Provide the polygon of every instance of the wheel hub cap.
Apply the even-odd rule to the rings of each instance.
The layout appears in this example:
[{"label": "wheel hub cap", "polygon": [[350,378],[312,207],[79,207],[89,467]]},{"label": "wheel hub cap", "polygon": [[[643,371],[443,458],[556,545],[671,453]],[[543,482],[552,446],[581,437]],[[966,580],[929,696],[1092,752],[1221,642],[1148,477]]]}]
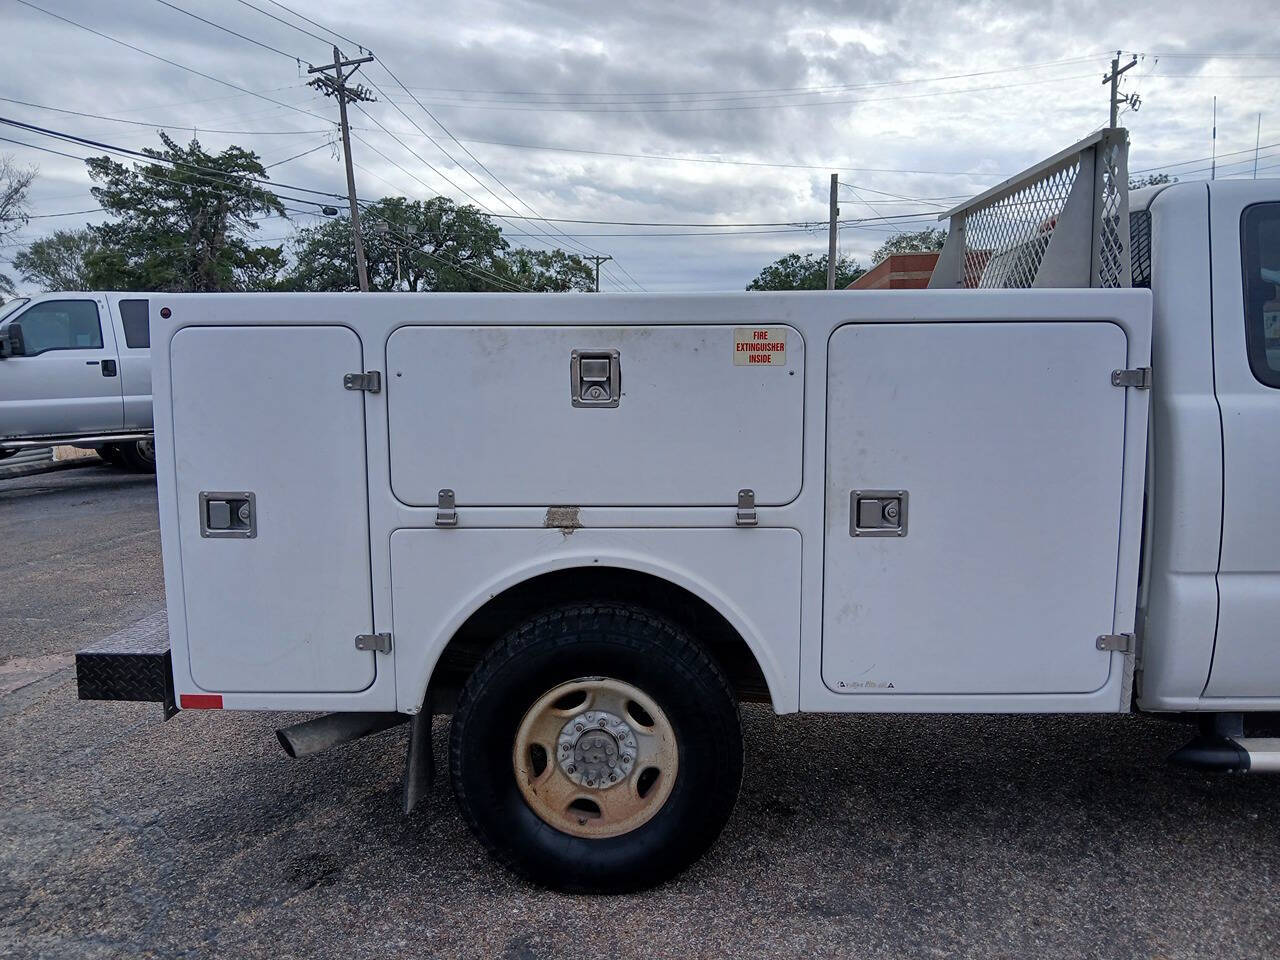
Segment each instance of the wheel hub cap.
[{"label": "wheel hub cap", "polygon": [[635,733],[621,717],[605,711],[585,711],[570,719],[561,730],[557,746],[557,760],[564,772],[575,784],[605,790],[630,776],[634,767],[636,751]]},{"label": "wheel hub cap", "polygon": [[599,676],[578,678],[558,685],[541,695],[526,712],[515,734],[512,755],[513,771],[521,793],[532,812],[546,823],[569,835],[587,838],[617,837],[641,826],[661,810],[671,794],[679,769],[679,753],[674,728],[659,704],[639,688],[620,680]]}]

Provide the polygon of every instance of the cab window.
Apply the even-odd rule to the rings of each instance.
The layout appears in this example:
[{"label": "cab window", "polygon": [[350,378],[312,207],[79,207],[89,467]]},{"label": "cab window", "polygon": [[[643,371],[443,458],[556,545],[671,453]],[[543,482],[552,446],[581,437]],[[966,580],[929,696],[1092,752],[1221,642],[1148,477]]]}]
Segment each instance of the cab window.
[{"label": "cab window", "polygon": [[149,301],[142,299],[120,300],[118,306],[127,347],[131,349],[140,349],[149,348]]},{"label": "cab window", "polygon": [[1247,350],[1251,369],[1256,379],[1267,386],[1280,388],[1280,203],[1266,203],[1247,207],[1242,216],[1242,247],[1244,306]]},{"label": "cab window", "polygon": [[92,300],[62,300],[37,303],[19,315],[23,336],[25,356],[32,356],[49,351],[83,349],[99,349],[103,347],[102,333],[97,306]]}]

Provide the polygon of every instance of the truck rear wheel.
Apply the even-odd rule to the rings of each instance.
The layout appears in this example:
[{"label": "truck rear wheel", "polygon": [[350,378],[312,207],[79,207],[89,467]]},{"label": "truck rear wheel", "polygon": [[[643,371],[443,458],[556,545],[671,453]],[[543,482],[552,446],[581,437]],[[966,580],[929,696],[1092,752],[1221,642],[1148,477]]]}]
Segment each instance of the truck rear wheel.
[{"label": "truck rear wheel", "polygon": [[463,687],[453,719],[450,750],[454,789],[464,817],[493,856],[533,882],[568,891],[617,893],[643,888],[669,879],[703,854],[722,830],[736,799],[742,772],[742,734],[735,696],[724,674],[704,650],[676,626],[633,605],[569,605],[539,615],[516,629],[486,655]]},{"label": "truck rear wheel", "polygon": [[155,472],[156,462],[154,444],[154,440],[140,440],[120,444],[117,448],[124,465],[130,469],[139,472]]}]

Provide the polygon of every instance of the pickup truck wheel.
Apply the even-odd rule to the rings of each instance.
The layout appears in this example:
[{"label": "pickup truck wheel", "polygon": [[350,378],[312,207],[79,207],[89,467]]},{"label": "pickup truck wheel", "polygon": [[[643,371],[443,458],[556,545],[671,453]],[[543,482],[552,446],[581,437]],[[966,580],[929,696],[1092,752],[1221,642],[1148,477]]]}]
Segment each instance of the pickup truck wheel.
[{"label": "pickup truck wheel", "polygon": [[511,632],[483,658],[462,689],[452,724],[450,751],[453,786],[464,817],[493,856],[535,883],[567,891],[615,893],[645,888],[668,879],[697,859],[716,839],[732,811],[742,775],[742,735],[736,700],[725,675],[704,650],[676,626],[634,605],[569,605],[541,614]]},{"label": "pickup truck wheel", "polygon": [[119,445],[117,448],[124,463],[128,468],[138,472],[155,472],[156,462],[154,444],[153,440],[140,440]]}]

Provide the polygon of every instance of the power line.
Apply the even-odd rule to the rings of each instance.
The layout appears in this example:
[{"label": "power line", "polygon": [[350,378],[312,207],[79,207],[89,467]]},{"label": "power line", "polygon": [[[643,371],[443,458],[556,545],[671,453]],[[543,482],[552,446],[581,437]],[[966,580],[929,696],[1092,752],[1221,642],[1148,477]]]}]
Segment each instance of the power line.
[{"label": "power line", "polygon": [[[547,223],[566,223],[605,226],[688,228],[713,229],[759,227],[807,227],[815,223],[806,221],[742,222],[711,222],[707,223],[685,222],[601,220],[583,218],[539,217],[511,214],[496,214],[486,210],[491,215],[500,219]],[[182,161],[176,161],[104,142],[0,116],[0,123],[6,124],[54,138],[156,163],[165,163],[197,172],[191,175],[225,184],[225,172]],[[346,199],[347,195],[252,177],[243,177],[249,182],[272,189],[283,188],[335,199]],[[857,223],[878,220],[918,219],[920,214],[896,214],[882,217],[842,222]],[[319,201],[276,193],[279,198],[321,207],[327,205]],[[364,143],[407,175],[414,175],[360,138]],[[50,151],[82,162],[86,158],[57,151]],[[46,149],[20,141],[9,141],[38,149]],[[371,201],[356,197],[358,203],[367,203]],[[200,172],[211,173],[216,177],[202,176]],[[427,189],[434,189],[424,182],[419,180]],[[414,152],[415,157],[427,163]]]},{"label": "power line", "polygon": [[473,100],[433,101],[432,106],[516,112],[600,113],[608,114],[699,112],[800,108],[903,101],[1001,90],[1090,78],[1096,75],[1090,73],[952,90],[934,91],[890,97],[860,98],[843,98],[782,103],[722,105],[654,105],[615,107],[614,106],[525,104],[506,102],[486,102]]},{"label": "power line", "polygon": [[691,97],[712,100],[732,100],[819,93],[939,82],[1014,72],[1024,72],[1032,69],[1098,61],[1103,55],[1097,54],[1009,67],[931,77],[855,83],[771,88],[753,88],[730,90],[642,92],[502,91],[455,88],[419,87],[412,88],[428,92],[458,94],[471,94],[495,97],[544,97],[556,100],[599,98],[616,98],[622,102],[669,99],[675,97]]},{"label": "power line", "polygon": [[[345,42],[355,46],[363,53],[372,53],[372,51],[350,38],[304,15],[276,0],[266,0],[272,5],[287,12],[301,20],[314,26]],[[301,32],[310,33],[295,25],[290,25]]]},{"label": "power line", "polygon": [[[1162,164],[1140,169],[1131,170],[1129,174],[1133,175],[1169,169],[1174,167],[1183,166],[1210,161],[1212,157],[1202,157],[1193,159]],[[1254,154],[1255,148],[1248,149],[1218,154],[1218,158],[1233,156],[1241,154]],[[1280,142],[1260,146],[1256,149],[1268,149],[1280,147]]]},{"label": "power line", "polygon": [[[383,124],[379,119],[357,105],[358,109],[394,141],[434,173],[469,200],[482,211],[498,219],[511,219],[511,215],[499,214],[494,212],[484,203],[458,184],[406,144]],[[427,184],[419,177],[409,171],[400,164],[388,157],[357,134],[357,138],[385,160],[407,175],[431,191],[436,192],[434,188]],[[484,188],[496,197],[491,188]],[[381,90],[374,83],[374,90]],[[442,151],[448,156],[447,151]],[[482,182],[480,186],[485,186]]]},{"label": "power line", "polygon": [[[191,122],[169,123],[139,121],[56,107],[24,100],[0,96],[0,101],[42,110],[80,117],[155,129],[189,129],[193,126]],[[263,130],[217,129],[198,123],[194,126],[206,133],[261,136],[292,135],[312,135],[331,132],[331,129],[274,131]]]},{"label": "power line", "polygon": [[37,219],[54,218],[104,212],[105,208],[104,207],[50,214],[36,214],[28,215],[25,219]]},{"label": "power line", "polygon": [[154,0],[161,5],[228,34],[294,61],[299,65],[305,62],[310,66],[309,62],[300,57],[286,52],[276,47],[240,33],[227,27],[193,13],[165,0]]},{"label": "power line", "polygon": [[[155,163],[166,163],[205,173],[210,173],[225,179],[226,173],[217,169],[155,156],[145,151],[135,150],[1,116],[0,123],[58,139],[121,154]],[[242,179],[255,184],[304,192],[335,199],[346,199],[348,195],[314,189],[282,182],[273,182],[267,179],[244,176]],[[289,198],[297,201],[323,206],[315,201],[298,198]]]},{"label": "power line", "polygon": [[570,153],[617,158],[725,165],[848,172],[977,177],[998,179],[1008,177],[1007,173],[970,171],[948,171],[909,169],[860,167],[854,168],[818,163],[810,164],[755,161],[726,158],[698,157],[684,157],[660,154],[641,154],[536,144],[532,144],[464,137],[463,141],[511,148]]},{"label": "power line", "polygon": [[331,145],[330,141],[326,141],[310,149],[283,159],[265,165],[263,169],[267,169],[284,164],[316,152]]},{"label": "power line", "polygon": [[326,45],[330,45],[331,41],[312,32],[304,29],[265,10],[246,0],[236,0],[241,4],[265,16],[300,32]]},{"label": "power line", "polygon": [[[0,136],[0,141],[6,142],[43,152],[56,155],[83,162],[89,158],[68,153],[39,145]],[[273,192],[273,195],[279,200],[286,200],[296,203],[302,203],[324,208],[329,205],[314,200]],[[187,174],[195,178],[220,185],[225,188],[231,186],[223,175],[212,177],[197,172]],[[181,181],[143,169],[138,172],[142,175],[177,183]],[[147,158],[157,164],[168,163],[173,166],[164,169],[176,169],[180,162],[158,158]],[[245,178],[256,184],[264,183],[250,178]],[[108,152],[120,152],[114,150]]]},{"label": "power line", "polygon": [[48,10],[28,0],[15,0],[15,2],[131,50],[158,61],[219,84],[277,105],[322,120],[326,118],[307,110],[275,99],[169,59],[90,27],[75,20]]},{"label": "power line", "polygon": [[[409,89],[390,68],[385,62],[379,61],[381,67],[401,89],[405,91],[428,117],[474,162],[495,182],[523,207],[535,216],[541,216],[538,210],[518,195],[499,177],[495,174],[432,113]],[[590,259],[606,256],[599,251],[572,241],[582,250],[591,254]],[[428,137],[447,156],[457,164],[457,160],[442,147],[432,138]],[[568,239],[568,235],[553,225],[551,229],[561,236]],[[516,208],[503,199],[505,205],[514,212]],[[642,292],[644,288],[631,277],[632,281]],[[600,261],[596,260],[598,277]],[[497,198],[497,194],[490,189],[490,193]],[[479,179],[472,174],[473,179],[480,183]],[[415,127],[425,134],[415,122]],[[549,235],[547,240],[555,241]],[[613,260],[610,255],[606,259]],[[617,264],[621,270],[621,264]],[[403,110],[399,111],[404,114]]]}]

